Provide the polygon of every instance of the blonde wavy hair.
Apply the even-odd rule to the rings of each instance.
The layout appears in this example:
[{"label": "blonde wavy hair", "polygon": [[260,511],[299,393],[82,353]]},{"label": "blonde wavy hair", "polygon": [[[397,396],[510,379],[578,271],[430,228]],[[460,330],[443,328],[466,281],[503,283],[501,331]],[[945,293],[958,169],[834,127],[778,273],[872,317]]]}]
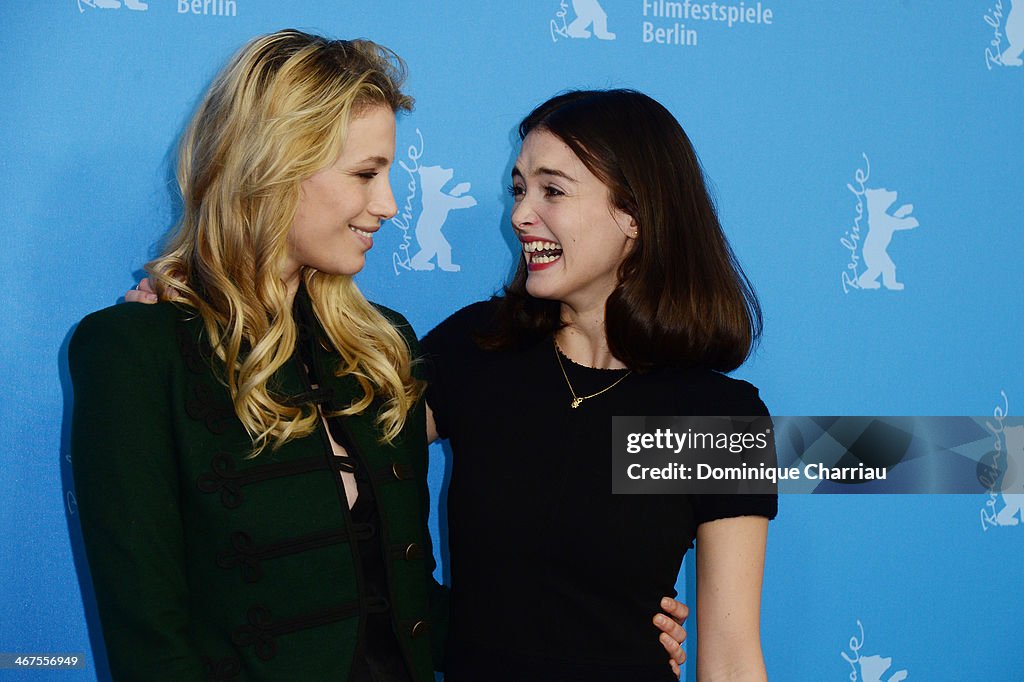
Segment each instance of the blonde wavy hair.
[{"label": "blonde wavy hair", "polygon": [[[223,380],[229,390],[236,414],[254,441],[252,455],[315,431],[319,416],[314,406],[290,406],[268,389],[268,381],[293,355],[297,334],[286,284],[281,279],[281,263],[287,252],[287,238],[298,205],[300,182],[336,161],[345,142],[348,122],[372,106],[388,106],[392,111],[411,110],[412,100],[400,91],[405,74],[403,62],[388,49],[366,40],[335,41],[289,29],[254,39],[244,46],[214,80],[182,139],[177,174],[183,201],[183,214],[160,256],[145,266],[158,293],[194,308],[202,319],[215,355],[223,362]],[[350,276],[328,275],[306,267],[301,271],[315,312],[340,360],[337,375],[354,375],[364,394],[336,415],[364,413],[376,399],[382,401],[377,417],[382,442],[391,442],[398,435],[423,387],[412,375],[412,360],[407,341],[360,292]]]}]

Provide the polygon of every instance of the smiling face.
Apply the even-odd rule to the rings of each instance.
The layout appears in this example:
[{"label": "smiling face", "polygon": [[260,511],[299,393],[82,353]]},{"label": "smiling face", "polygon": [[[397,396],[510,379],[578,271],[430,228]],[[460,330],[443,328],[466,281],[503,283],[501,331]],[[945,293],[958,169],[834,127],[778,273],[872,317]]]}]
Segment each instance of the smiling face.
[{"label": "smiling face", "polygon": [[512,192],[515,204],[512,213],[512,223],[522,246],[528,272],[526,287],[528,293],[537,298],[560,301],[578,310],[603,305],[617,283],[617,268],[630,249],[636,234],[636,224],[629,215],[611,206],[607,188],[558,137],[543,129],[536,129],[527,135],[512,173]]},{"label": "smiling face", "polygon": [[288,254],[282,269],[282,281],[296,284],[300,268],[306,266],[331,275],[354,275],[364,267],[366,252],[373,246],[373,236],[383,221],[395,216],[397,208],[388,180],[388,171],[394,158],[396,125],[394,113],[387,106],[374,106],[349,122],[345,143],[336,161],[302,181],[297,209],[288,238]]}]

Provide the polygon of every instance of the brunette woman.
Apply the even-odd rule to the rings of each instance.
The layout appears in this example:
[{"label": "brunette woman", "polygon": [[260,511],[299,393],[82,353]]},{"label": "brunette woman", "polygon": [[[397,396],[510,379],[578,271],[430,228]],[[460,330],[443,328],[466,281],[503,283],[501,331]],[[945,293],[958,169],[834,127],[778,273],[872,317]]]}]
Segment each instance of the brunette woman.
[{"label": "brunette woman", "polygon": [[[691,143],[675,118],[655,100],[632,90],[568,92],[539,105],[519,126],[522,148],[511,175],[512,227],[523,251],[518,270],[502,296],[456,312],[422,340],[433,366],[427,397],[438,435],[451,441],[453,469],[448,498],[452,583],[451,621],[447,651],[447,682],[473,681],[489,660],[502,662],[486,679],[492,682],[669,680],[661,646],[643,632],[663,595],[672,594],[684,553],[697,540],[697,680],[765,680],[759,633],[760,597],[768,520],[777,513],[775,495],[611,495],[612,416],[619,415],[768,415],[755,386],[724,376],[744,362],[762,329],[759,305],[723,234]],[[501,594],[493,609],[501,616],[484,629],[474,623],[472,606],[497,586]],[[570,620],[586,626],[578,630],[561,627]],[[662,645],[672,652],[674,643],[664,634]]]}]

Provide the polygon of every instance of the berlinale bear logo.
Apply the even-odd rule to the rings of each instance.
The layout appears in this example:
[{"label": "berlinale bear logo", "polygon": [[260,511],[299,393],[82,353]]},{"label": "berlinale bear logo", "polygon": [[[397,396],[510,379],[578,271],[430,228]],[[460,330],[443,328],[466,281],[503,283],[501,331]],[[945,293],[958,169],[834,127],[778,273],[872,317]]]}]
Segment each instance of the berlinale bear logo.
[{"label": "berlinale bear logo", "polygon": [[[884,286],[888,290],[898,291],[904,289],[904,285],[896,279],[896,266],[888,251],[895,232],[914,229],[919,226],[918,220],[910,215],[913,210],[913,204],[903,204],[890,213],[890,209],[897,199],[897,192],[886,188],[866,186],[870,178],[870,162],[866,154],[862,154],[865,167],[857,169],[854,177],[855,183],[848,183],[847,187],[857,198],[854,222],[839,241],[849,252],[849,261],[841,275],[841,282],[845,294],[851,290],[878,289]],[[866,216],[866,231],[863,222]]]},{"label": "berlinale bear logo", "polygon": [[867,267],[858,279],[858,284],[861,289],[879,289],[878,279],[880,275],[885,288],[893,290],[902,290],[905,286],[896,280],[894,263],[889,255],[887,250],[896,231],[916,228],[919,224],[917,220],[909,215],[913,209],[912,204],[904,204],[891,215],[888,210],[896,200],[897,192],[882,188],[869,188],[865,190],[868,209],[868,230],[862,250],[862,256]]},{"label": "berlinale bear logo", "polygon": [[1007,463],[1006,484],[1002,491],[1004,506],[998,513],[995,520],[996,525],[1009,526],[1017,526],[1024,517],[1024,426],[1006,427],[1005,434]]},{"label": "berlinale bear logo", "polygon": [[131,10],[144,11],[148,9],[148,4],[139,0],[78,0],[78,7],[81,13],[85,11],[83,6],[98,9],[120,9],[122,6],[122,1],[124,7]]},{"label": "berlinale bear logo", "polygon": [[[990,501],[982,511],[982,523],[984,531],[993,526],[1018,526],[1024,518],[1024,426],[1000,427],[999,432],[1002,436],[1001,451],[997,450],[983,462],[990,477],[987,481],[990,485]],[[1001,497],[1002,506],[998,508],[998,501]]]},{"label": "berlinale bear logo", "polygon": [[[841,657],[850,665],[851,671],[849,675],[849,680],[859,680],[863,682],[901,682],[908,678],[908,671],[904,669],[889,673],[892,664],[892,657],[885,657],[877,655],[862,655],[860,651],[865,641],[863,626],[859,618],[856,622],[860,632],[859,639],[856,635],[851,637],[848,645],[850,652],[840,652]],[[888,673],[888,677],[882,678]]]},{"label": "berlinale bear logo", "polygon": [[572,6],[576,16],[571,23],[567,21],[568,7],[565,0],[561,0],[555,19],[551,20],[550,25],[552,41],[557,43],[558,37],[580,39],[586,39],[593,36],[601,40],[614,40],[617,36],[608,30],[608,15],[597,0],[572,0]]},{"label": "berlinale bear logo", "polygon": [[[1021,57],[1024,52],[1024,0],[1010,0],[1010,7],[1003,21],[1003,0],[997,0],[997,4],[986,13],[984,20],[993,30],[993,36],[985,52],[987,69],[992,70],[993,65],[1012,67],[1024,66],[1024,61]],[[1007,44],[1005,50],[1003,47],[1004,37]]]},{"label": "berlinale bear logo", "polygon": [[[437,165],[426,166],[419,163],[424,153],[424,139],[421,131],[416,128],[417,143],[409,145],[406,158],[398,160],[397,164],[407,175],[407,193],[405,201],[398,214],[391,219],[391,223],[401,231],[401,242],[391,257],[395,274],[399,275],[403,271],[430,271],[436,268],[446,272],[458,272],[461,268],[452,260],[452,246],[442,231],[451,211],[473,207],[478,203],[469,193],[471,186],[469,182],[459,182],[446,192],[445,187],[453,178],[455,170]],[[418,216],[415,209],[418,202],[420,209]]]},{"label": "berlinale bear logo", "polygon": [[416,224],[414,233],[420,249],[411,259],[410,264],[413,270],[433,270],[435,266],[430,262],[436,255],[437,267],[444,271],[458,272],[460,267],[452,262],[452,252],[451,245],[442,233],[442,228],[451,210],[469,208],[477,204],[475,198],[465,193],[470,189],[470,183],[466,182],[459,183],[448,192],[443,192],[443,187],[453,177],[454,169],[437,166],[425,166],[418,169],[422,184],[422,210]]}]

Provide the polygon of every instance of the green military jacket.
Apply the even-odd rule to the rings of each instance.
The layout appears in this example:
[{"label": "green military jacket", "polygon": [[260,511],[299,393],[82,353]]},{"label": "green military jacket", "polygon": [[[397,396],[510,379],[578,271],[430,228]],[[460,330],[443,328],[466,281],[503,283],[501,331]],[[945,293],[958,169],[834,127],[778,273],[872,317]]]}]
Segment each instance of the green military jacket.
[{"label": "green military jacket", "polygon": [[[81,524],[112,674],[115,680],[347,680],[366,614],[387,607],[407,666],[416,681],[433,680],[432,649],[438,655],[447,613],[443,594],[431,577],[434,564],[426,520],[429,502],[423,401],[411,412],[399,439],[381,446],[374,421],[377,405],[362,415],[339,419],[349,453],[368,472],[380,520],[380,541],[385,557],[388,605],[367,600],[354,528],[337,462],[324,429],[248,459],[252,443],[233,410],[227,389],[218,380],[199,317],[190,309],[164,302],[155,305],[121,304],[90,315],[79,324],[70,344],[69,359],[75,394],[71,450]],[[300,340],[321,390],[312,391],[299,353],[275,375],[271,389],[297,403],[320,402],[327,412],[347,406],[361,391],[352,376],[334,377],[338,359],[315,321]],[[382,309],[416,350],[416,338],[401,315]],[[309,300],[301,290],[295,305],[311,314]]]}]

